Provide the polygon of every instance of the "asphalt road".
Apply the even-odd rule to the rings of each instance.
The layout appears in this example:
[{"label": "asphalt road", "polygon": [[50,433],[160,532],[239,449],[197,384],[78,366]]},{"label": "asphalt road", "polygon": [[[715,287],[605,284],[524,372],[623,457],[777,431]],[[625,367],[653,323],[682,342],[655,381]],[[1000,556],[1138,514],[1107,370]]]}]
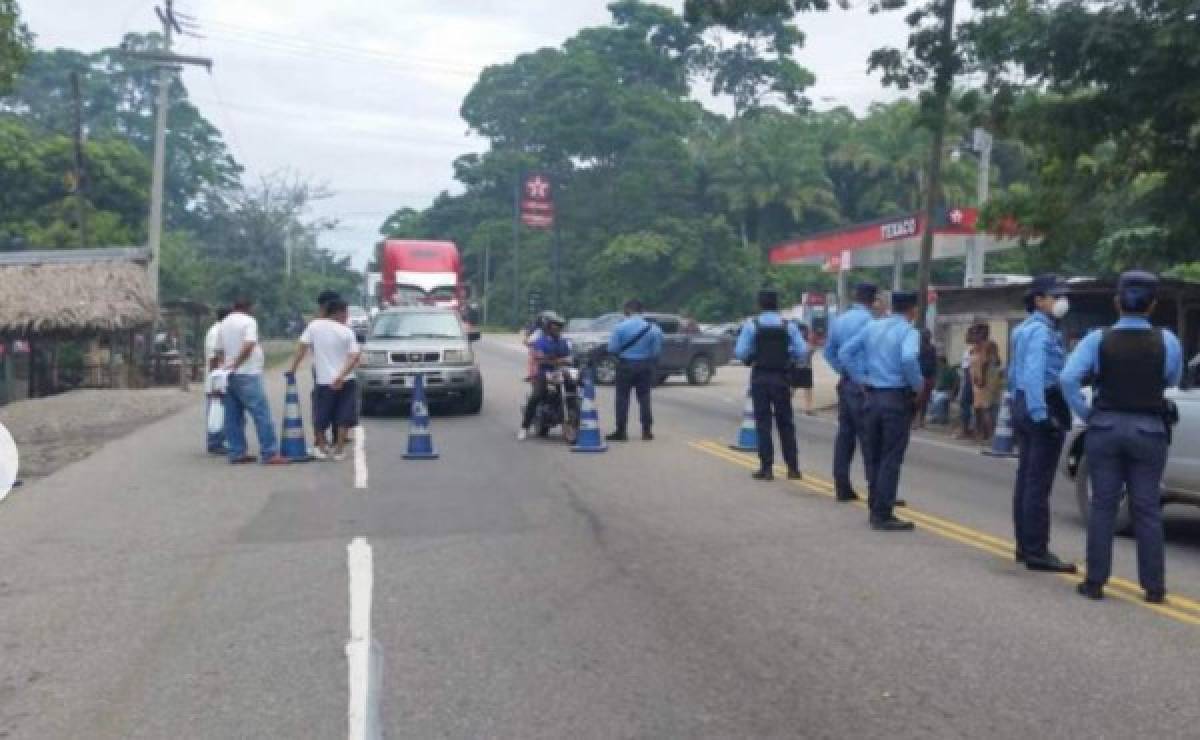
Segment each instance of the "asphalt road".
[{"label": "asphalt road", "polygon": [[[483,415],[435,417],[436,462],[403,461],[407,424],[403,419],[369,419],[363,426],[367,487],[356,489],[353,463],[238,469],[203,456],[201,410],[189,410],[108,445],[94,456],[14,493],[0,507],[0,738],[330,738],[346,736],[348,615],[346,544],[364,536],[374,553],[374,633],[383,662],[380,710],[387,738],[729,738],[1196,737],[1200,717],[1194,689],[1200,643],[1200,577],[1200,516],[1172,511],[1168,555],[1169,607],[1148,608],[1129,585],[1116,584],[1102,604],[1078,598],[1069,578],[1027,573],[1010,562],[1009,502],[1012,464],[938,442],[914,441],[902,482],[918,531],[887,535],[869,530],[863,509],[831,501],[827,488],[832,422],[819,418],[800,421],[806,484],[751,482],[752,461],[725,449],[738,427],[745,370],[726,368],[707,389],[673,383],[655,393],[658,440],[614,445],[605,455],[573,455],[560,440],[515,441],[522,354],[491,339],[479,345],[488,388]],[[1065,487],[1055,501],[1054,549],[1080,559],[1084,534]],[[1133,547],[1122,540],[1116,554],[1117,575],[1133,578]],[[601,392],[602,425],[611,423],[611,396]]]}]

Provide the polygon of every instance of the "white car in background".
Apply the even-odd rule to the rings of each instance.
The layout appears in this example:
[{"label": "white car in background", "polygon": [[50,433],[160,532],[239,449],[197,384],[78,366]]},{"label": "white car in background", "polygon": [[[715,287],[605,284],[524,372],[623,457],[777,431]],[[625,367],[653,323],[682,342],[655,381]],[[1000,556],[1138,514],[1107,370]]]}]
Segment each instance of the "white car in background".
[{"label": "white car in background", "polygon": [[[1175,402],[1179,411],[1179,422],[1174,428],[1162,490],[1162,504],[1185,504],[1200,507],[1200,388],[1193,387],[1183,390],[1169,390],[1166,397]],[[1074,482],[1078,508],[1083,519],[1087,521],[1091,495],[1087,457],[1084,451],[1086,428],[1076,420],[1076,426],[1067,442],[1063,465],[1063,473]],[[1123,533],[1131,532],[1132,518],[1127,495],[1122,501],[1117,518],[1117,531]],[[1199,357],[1189,365],[1188,375],[1194,378]]]}]

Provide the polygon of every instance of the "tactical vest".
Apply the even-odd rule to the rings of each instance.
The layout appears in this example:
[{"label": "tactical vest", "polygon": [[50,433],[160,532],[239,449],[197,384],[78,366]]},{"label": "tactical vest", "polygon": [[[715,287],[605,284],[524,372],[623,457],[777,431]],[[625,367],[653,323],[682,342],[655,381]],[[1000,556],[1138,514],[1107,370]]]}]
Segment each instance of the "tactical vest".
[{"label": "tactical vest", "polygon": [[1104,332],[1098,354],[1099,370],[1095,385],[1097,394],[1095,404],[1097,410],[1157,414],[1162,412],[1165,406],[1164,395],[1167,386],[1164,376],[1166,346],[1160,329],[1109,329]]},{"label": "tactical vest", "polygon": [[782,372],[787,370],[791,363],[789,348],[789,336],[786,324],[776,327],[762,326],[756,319],[755,324],[756,330],[753,368],[757,370],[778,371]]}]

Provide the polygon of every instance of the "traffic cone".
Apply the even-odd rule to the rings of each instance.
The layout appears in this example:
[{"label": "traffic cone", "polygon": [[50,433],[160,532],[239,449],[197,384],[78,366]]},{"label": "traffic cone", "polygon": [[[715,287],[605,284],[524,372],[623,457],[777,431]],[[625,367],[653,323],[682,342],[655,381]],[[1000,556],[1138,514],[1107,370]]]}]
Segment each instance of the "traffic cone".
[{"label": "traffic cone", "polygon": [[746,394],[742,422],[737,435],[736,440],[733,444],[729,445],[731,449],[742,451],[758,451],[758,441],[751,389],[748,384]]},{"label": "traffic cone", "polygon": [[599,453],[607,451],[607,445],[602,436],[599,425],[599,418],[595,402],[595,388],[592,369],[588,368],[584,373],[583,382],[583,393],[581,401],[580,428],[577,435],[576,444],[571,447],[572,452]]},{"label": "traffic cone", "polygon": [[288,372],[284,414],[282,427],[280,454],[293,462],[306,462],[314,459],[307,449],[305,434],[299,403],[299,397],[295,375]]},{"label": "traffic cone", "polygon": [[1012,420],[1012,396],[1010,392],[1005,392],[999,413],[991,448],[983,450],[983,454],[995,457],[1016,457],[1014,432]]},{"label": "traffic cone", "polygon": [[415,378],[407,450],[402,458],[410,460],[431,460],[439,458],[439,454],[434,450],[430,428],[430,420],[428,407],[426,400],[423,375],[417,374]]}]

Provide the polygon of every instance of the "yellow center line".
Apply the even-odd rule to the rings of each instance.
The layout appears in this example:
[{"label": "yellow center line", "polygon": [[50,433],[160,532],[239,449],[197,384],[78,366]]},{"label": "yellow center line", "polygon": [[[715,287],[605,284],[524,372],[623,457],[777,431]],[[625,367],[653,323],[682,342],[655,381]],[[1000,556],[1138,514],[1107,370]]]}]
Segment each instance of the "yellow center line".
[{"label": "yellow center line", "polygon": [[[931,514],[905,507],[896,512],[898,517],[909,520],[947,539],[990,553],[1007,560],[1012,560],[1015,546],[1013,542]],[[1166,605],[1147,604],[1142,597],[1143,590],[1134,582],[1118,577],[1111,577],[1107,585],[1106,592],[1117,599],[1131,603],[1184,623],[1200,626],[1200,601],[1174,594],[1168,595]],[[759,466],[757,458],[751,454],[732,449],[715,440],[698,440],[688,444],[693,448],[750,470],[756,470]],[[805,471],[803,480],[791,482],[815,494],[830,497],[834,496],[835,488],[832,482]],[[1067,581],[1077,583],[1083,580],[1083,568],[1079,574],[1059,574]],[[786,469],[776,465],[775,472],[781,476],[786,474]],[[853,502],[860,508],[866,508],[865,501],[860,500]]]}]

